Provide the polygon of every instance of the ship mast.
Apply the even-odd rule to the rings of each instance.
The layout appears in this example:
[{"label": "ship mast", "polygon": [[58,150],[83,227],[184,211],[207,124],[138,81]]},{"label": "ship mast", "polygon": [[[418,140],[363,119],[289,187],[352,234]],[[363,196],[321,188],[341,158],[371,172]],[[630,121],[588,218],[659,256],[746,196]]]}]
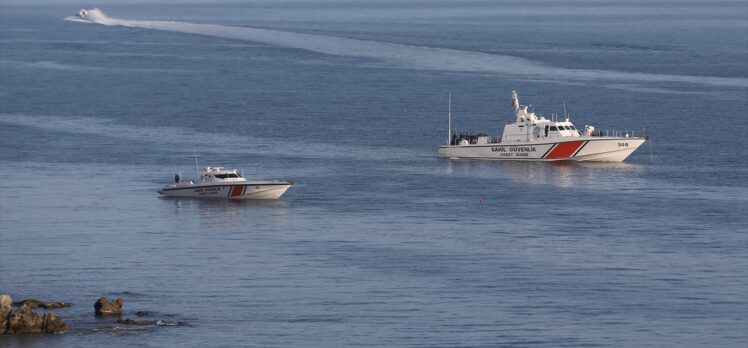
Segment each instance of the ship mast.
[{"label": "ship mast", "polygon": [[193,153],[195,161],[196,170],[197,174],[197,179],[201,178],[200,177],[200,172],[197,157],[196,152],[193,148]]},{"label": "ship mast", "polygon": [[512,90],[512,106],[515,110],[516,122],[520,122],[523,121],[523,117],[520,117],[520,104],[518,96],[516,90]]},{"label": "ship mast", "polygon": [[447,144],[451,146],[452,132],[451,126],[452,122],[451,105],[451,91],[449,92],[448,107],[448,140]]}]

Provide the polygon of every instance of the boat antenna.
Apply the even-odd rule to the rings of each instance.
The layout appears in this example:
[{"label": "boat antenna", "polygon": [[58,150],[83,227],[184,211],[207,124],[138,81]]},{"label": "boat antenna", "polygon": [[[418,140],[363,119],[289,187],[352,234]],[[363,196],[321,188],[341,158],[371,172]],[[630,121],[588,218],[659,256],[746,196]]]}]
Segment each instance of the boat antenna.
[{"label": "boat antenna", "polygon": [[197,177],[199,178],[200,173],[198,163],[196,152],[193,148],[193,151],[195,162]]},{"label": "boat antenna", "polygon": [[654,161],[652,145],[652,138],[650,137],[645,137],[646,140],[649,140],[650,157],[650,162],[653,163]]},{"label": "boat antenna", "polygon": [[449,91],[448,104],[448,140],[447,144],[451,145],[452,133],[452,123],[451,104],[451,91]]},{"label": "boat antenna", "polygon": [[568,122],[568,116],[565,105],[565,101],[563,101],[563,106],[565,118]]}]

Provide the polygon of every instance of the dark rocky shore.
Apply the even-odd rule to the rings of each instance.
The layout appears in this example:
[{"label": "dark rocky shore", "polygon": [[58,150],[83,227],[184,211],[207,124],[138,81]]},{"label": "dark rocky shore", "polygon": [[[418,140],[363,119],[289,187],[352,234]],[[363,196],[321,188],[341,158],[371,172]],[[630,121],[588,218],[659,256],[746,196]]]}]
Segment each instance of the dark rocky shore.
[{"label": "dark rocky shore", "polygon": [[[25,300],[14,304],[10,295],[0,295],[0,334],[50,333],[54,334],[67,332],[70,329],[54,311],[39,313],[33,311],[37,308],[58,308],[70,306],[69,304],[60,302],[54,302],[48,303],[35,300]],[[12,305],[18,305],[14,312]]]},{"label": "dark rocky shore", "polygon": [[[53,311],[46,311],[52,309],[71,307],[71,303],[63,302],[46,302],[33,299],[28,299],[14,303],[10,295],[0,295],[0,335],[32,334],[36,333],[61,334],[70,331],[70,327]],[[121,297],[111,301],[106,297],[101,297],[94,303],[94,314],[98,317],[105,317],[112,316],[118,318],[111,323],[125,325],[124,327],[118,325],[99,327],[96,331],[110,332],[125,331],[143,331],[145,326],[153,325],[162,326],[173,326],[182,325],[182,322],[169,322],[161,320],[136,319],[122,318],[124,305],[124,301]],[[139,317],[146,317],[151,316],[151,312],[141,310],[134,314]],[[39,313],[34,310],[45,310]]]}]

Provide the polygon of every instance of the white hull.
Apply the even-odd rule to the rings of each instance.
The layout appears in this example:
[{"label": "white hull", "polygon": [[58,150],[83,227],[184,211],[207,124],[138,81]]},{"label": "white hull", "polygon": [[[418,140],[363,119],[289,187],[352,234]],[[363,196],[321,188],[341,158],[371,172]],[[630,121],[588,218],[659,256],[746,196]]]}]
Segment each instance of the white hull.
[{"label": "white hull", "polygon": [[158,192],[164,196],[172,197],[222,198],[237,199],[278,199],[292,186],[293,182],[281,181],[264,181],[262,182],[247,182],[227,183],[201,184],[181,183],[168,185]]},{"label": "white hull", "polygon": [[445,145],[440,147],[439,153],[450,158],[508,160],[557,161],[585,161],[608,162],[622,162],[634,151],[645,142],[646,138],[632,137],[595,137],[585,136],[563,139],[553,142],[529,142],[482,144],[454,145]]}]

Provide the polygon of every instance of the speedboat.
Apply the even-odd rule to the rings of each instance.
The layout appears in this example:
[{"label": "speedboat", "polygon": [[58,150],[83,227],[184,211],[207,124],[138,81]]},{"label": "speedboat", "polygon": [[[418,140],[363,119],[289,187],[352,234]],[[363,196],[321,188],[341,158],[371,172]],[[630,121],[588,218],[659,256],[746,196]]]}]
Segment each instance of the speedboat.
[{"label": "speedboat", "polygon": [[238,173],[236,169],[228,170],[223,167],[204,167],[199,172],[199,176],[197,181],[181,181],[180,175],[175,175],[174,182],[166,185],[162,189],[158,191],[161,195],[169,197],[225,198],[234,199],[278,199],[293,185],[293,181],[268,181],[248,180]]},{"label": "speedboat", "polygon": [[449,117],[449,143],[439,147],[439,153],[453,159],[529,160],[534,161],[577,161],[622,162],[646,141],[647,137],[634,137],[633,132],[623,131],[600,132],[590,125],[585,125],[583,131],[578,130],[567,117],[561,121],[554,119],[548,119],[529,111],[527,106],[520,105],[517,91],[512,91],[512,104],[516,118],[515,122],[506,124],[502,136],[492,137],[485,133],[473,134],[452,134],[451,99]]}]

